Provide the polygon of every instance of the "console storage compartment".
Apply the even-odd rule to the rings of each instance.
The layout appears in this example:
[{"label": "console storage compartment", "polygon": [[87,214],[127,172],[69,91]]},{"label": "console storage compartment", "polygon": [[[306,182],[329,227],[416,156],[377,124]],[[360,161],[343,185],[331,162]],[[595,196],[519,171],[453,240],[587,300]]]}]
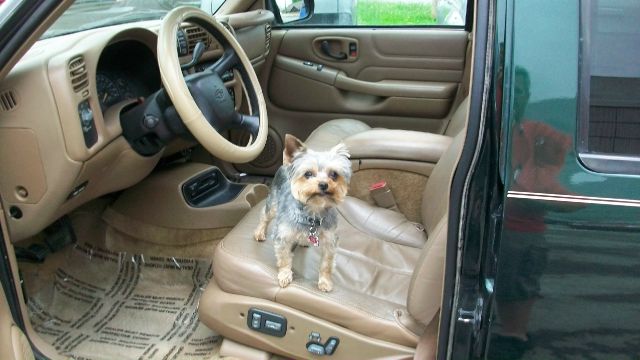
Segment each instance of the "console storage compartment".
[{"label": "console storage compartment", "polygon": [[189,163],[166,170],[156,172],[135,186],[123,192],[107,211],[119,214],[134,222],[157,227],[186,230],[216,229],[221,228],[230,229],[256,204],[268,195],[268,186],[261,184],[240,184],[229,182],[219,169],[206,164]]}]

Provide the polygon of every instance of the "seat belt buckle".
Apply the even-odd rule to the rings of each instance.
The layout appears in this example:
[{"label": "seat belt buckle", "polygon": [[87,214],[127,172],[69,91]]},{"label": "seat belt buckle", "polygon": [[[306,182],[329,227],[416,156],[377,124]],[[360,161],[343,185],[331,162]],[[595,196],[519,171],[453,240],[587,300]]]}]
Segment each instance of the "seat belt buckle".
[{"label": "seat belt buckle", "polygon": [[385,208],[396,211],[399,211],[398,207],[392,192],[386,181],[382,180],[377,182],[373,184],[369,187],[370,194],[377,206]]}]

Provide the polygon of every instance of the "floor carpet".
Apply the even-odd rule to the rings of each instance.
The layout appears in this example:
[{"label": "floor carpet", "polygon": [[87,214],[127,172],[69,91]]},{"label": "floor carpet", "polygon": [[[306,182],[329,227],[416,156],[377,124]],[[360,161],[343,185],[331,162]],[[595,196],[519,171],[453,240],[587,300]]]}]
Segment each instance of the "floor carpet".
[{"label": "floor carpet", "polygon": [[212,275],[210,258],[203,259],[164,257],[113,251],[88,243],[77,243],[56,254],[55,269],[49,269],[46,281],[32,280],[40,284],[33,293],[29,293],[28,305],[31,321],[35,330],[55,347],[60,354],[78,359],[211,359],[216,357],[221,338],[199,322],[197,314],[198,299]]}]

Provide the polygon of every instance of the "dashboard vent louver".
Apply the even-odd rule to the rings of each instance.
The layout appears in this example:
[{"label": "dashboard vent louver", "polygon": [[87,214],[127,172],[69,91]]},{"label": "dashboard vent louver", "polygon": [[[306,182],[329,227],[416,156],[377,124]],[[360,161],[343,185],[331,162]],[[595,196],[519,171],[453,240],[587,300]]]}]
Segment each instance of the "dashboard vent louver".
[{"label": "dashboard vent louver", "polygon": [[269,53],[270,49],[271,41],[271,31],[272,29],[270,24],[266,24],[265,27],[265,53]]},{"label": "dashboard vent louver", "polygon": [[69,73],[72,87],[75,92],[79,92],[84,88],[88,87],[89,83],[88,78],[87,71],[84,59],[81,55],[70,60],[69,65]]},{"label": "dashboard vent louver", "polygon": [[211,36],[202,28],[198,26],[191,26],[189,27],[183,28],[187,38],[188,51],[191,55],[196,44],[200,41],[204,42],[205,46],[205,50],[209,50],[210,46],[211,46],[212,40]]},{"label": "dashboard vent louver", "polygon": [[11,90],[8,90],[0,92],[0,108],[3,112],[7,112],[12,110],[16,108],[18,104],[16,93]]}]

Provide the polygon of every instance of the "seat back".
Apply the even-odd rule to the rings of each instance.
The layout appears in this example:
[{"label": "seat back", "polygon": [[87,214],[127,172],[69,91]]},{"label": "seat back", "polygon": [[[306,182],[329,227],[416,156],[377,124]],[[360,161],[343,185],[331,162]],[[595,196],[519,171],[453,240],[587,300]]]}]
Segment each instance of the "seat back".
[{"label": "seat back", "polygon": [[[427,326],[434,319],[440,308],[442,297],[447,234],[450,185],[464,141],[465,136],[464,123],[449,147],[444,153],[434,168],[423,193],[422,212],[422,218],[428,237],[412,275],[407,300],[407,309],[414,319]],[[463,101],[456,112],[465,122],[468,111],[468,101]]]},{"label": "seat back", "polygon": [[451,118],[443,135],[454,136],[458,134],[466,125],[468,111],[469,101],[469,97],[467,97],[461,101],[459,105],[456,109]]}]

